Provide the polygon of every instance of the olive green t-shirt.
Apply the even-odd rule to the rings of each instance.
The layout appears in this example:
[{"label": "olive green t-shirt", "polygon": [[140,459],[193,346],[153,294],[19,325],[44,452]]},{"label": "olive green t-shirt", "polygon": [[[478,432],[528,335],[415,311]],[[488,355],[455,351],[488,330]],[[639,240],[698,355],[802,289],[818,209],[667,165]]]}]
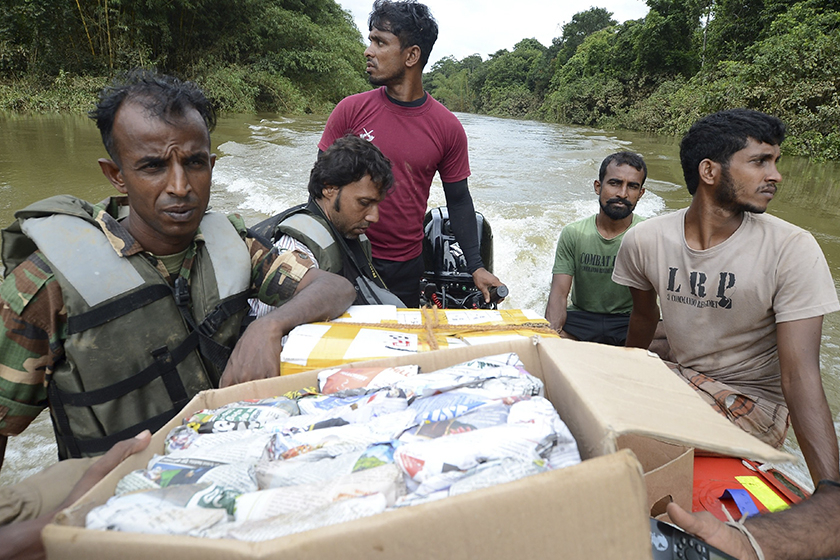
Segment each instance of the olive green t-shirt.
[{"label": "olive green t-shirt", "polygon": [[[617,254],[625,232],[612,239],[605,239],[598,231],[595,224],[596,214],[563,227],[558,240],[552,274],[567,274],[573,277],[569,310],[582,310],[594,313],[619,314],[629,314],[632,310],[632,299],[628,288],[614,283],[611,278]],[[634,214],[630,228],[643,219]]]}]

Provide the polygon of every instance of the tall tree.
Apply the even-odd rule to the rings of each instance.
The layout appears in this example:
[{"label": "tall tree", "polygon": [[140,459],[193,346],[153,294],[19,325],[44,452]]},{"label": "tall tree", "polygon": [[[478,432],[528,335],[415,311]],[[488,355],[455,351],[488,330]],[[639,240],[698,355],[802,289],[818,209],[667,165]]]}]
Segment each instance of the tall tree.
[{"label": "tall tree", "polygon": [[573,56],[579,45],[581,45],[586,37],[599,30],[618,24],[612,19],[613,13],[604,8],[592,7],[590,9],[574,14],[571,20],[562,26],[562,33],[557,44],[558,48],[556,68],[562,66]]},{"label": "tall tree", "polygon": [[646,0],[650,10],[637,37],[636,48],[636,68],[637,72],[663,76],[680,74],[690,78],[699,68],[700,57],[697,47],[700,18],[703,8],[702,3],[697,0]]}]

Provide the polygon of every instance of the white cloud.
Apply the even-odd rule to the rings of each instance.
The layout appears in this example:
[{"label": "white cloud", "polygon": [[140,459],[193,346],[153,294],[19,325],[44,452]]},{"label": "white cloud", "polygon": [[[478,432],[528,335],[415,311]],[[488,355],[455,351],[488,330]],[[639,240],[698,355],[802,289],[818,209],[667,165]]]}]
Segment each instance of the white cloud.
[{"label": "white cloud", "polygon": [[[548,47],[554,38],[560,36],[563,24],[571,20],[574,14],[594,6],[605,8],[614,13],[612,18],[620,22],[644,17],[649,9],[643,0],[604,0],[588,5],[558,1],[534,0],[425,0],[440,28],[438,40],[431,55],[430,64],[446,56],[454,56],[457,60],[476,53],[485,58],[501,49],[511,50],[516,43],[525,38],[535,38]],[[372,5],[372,0],[338,0],[339,4],[351,13],[363,36],[367,38],[367,21]]]}]

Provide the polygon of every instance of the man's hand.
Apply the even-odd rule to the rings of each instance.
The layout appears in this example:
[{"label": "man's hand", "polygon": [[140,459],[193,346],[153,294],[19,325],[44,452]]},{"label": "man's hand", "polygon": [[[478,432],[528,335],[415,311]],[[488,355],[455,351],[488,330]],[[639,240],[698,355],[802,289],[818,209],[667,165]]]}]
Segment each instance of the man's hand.
[{"label": "man's hand", "polygon": [[28,560],[45,558],[45,552],[41,538],[41,531],[55,516],[61,510],[71,505],[101,480],[126,458],[147,448],[151,438],[150,432],[145,430],[133,438],[119,442],[89,468],[73,489],[65,501],[53,511],[31,520],[0,527],[0,540],[3,544],[0,548],[0,560]]},{"label": "man's hand", "polygon": [[[554,330],[559,334],[561,334],[567,318],[567,309],[566,305],[561,307],[558,307],[554,313],[550,314],[547,308],[546,313],[546,319],[549,319],[550,327]],[[553,315],[550,318],[549,315]]]},{"label": "man's hand", "polygon": [[352,303],[356,296],[355,288],[346,278],[311,267],[300,281],[292,298],[286,303],[250,324],[236,345],[220,380],[221,387],[258,379],[280,376],[282,343],[282,338],[297,326],[306,323],[330,320],[342,314]]},{"label": "man's hand", "polygon": [[667,504],[667,514],[673,522],[684,530],[696,536],[710,545],[741,560],[758,560],[755,552],[745,535],[721,522],[709,512],[688,513],[675,503]]},{"label": "man's hand", "polygon": [[249,325],[236,345],[220,380],[220,387],[225,387],[249,381],[279,376],[281,372],[281,365],[282,339],[292,327],[287,327],[281,316],[274,316],[281,311],[281,307],[258,319]]},{"label": "man's hand", "polygon": [[545,318],[550,322],[550,327],[559,333],[565,324],[567,317],[567,303],[568,297],[573,281],[573,275],[556,273],[552,275],[552,281],[546,307]]},{"label": "man's hand", "polygon": [[[473,272],[472,275],[475,285],[483,294],[485,303],[490,303],[490,295],[489,290],[493,287],[499,286],[503,284],[497,277],[484,268],[482,267]],[[502,299],[498,301],[504,301]]]},{"label": "man's hand", "polygon": [[104,455],[92,465],[88,469],[62,504],[58,506],[56,512],[70,506],[100,481],[123,461],[130,456],[147,448],[151,438],[150,430],[145,430],[133,438],[121,441],[116,444]]}]

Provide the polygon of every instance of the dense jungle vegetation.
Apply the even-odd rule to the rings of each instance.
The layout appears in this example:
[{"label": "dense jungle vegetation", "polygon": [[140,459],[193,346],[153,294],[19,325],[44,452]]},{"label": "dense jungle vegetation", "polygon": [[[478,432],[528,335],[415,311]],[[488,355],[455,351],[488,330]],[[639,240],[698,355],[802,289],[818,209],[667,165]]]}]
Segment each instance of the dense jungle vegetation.
[{"label": "dense jungle vegetation", "polygon": [[[618,23],[606,9],[594,7],[574,15],[548,47],[533,39],[523,39],[510,50],[500,50],[485,60],[478,53],[460,60],[448,57],[436,62],[425,76],[425,87],[452,110],[680,135],[698,116],[729,107],[749,107],[775,114],[787,122],[790,133],[785,152],[840,160],[840,0],[646,0],[650,12],[642,19]],[[362,37],[349,16],[332,0],[5,0],[0,16],[0,110],[24,112],[86,111],[97,92],[117,71],[136,66],[154,67],[199,82],[223,112],[273,111],[283,113],[328,112],[343,96],[370,88],[365,80]]]},{"label": "dense jungle vegetation", "polygon": [[458,60],[448,58],[438,61],[426,76],[426,88],[452,110],[540,119],[548,121],[595,126],[607,126],[669,134],[682,134],[699,116],[727,108],[746,107],[772,113],[787,122],[789,134],[784,151],[820,159],[840,159],[840,0],[646,0],[650,10],[645,18],[618,23],[603,7],[577,13],[548,48],[533,39],[524,39],[511,50],[499,50],[484,61],[477,55]]},{"label": "dense jungle vegetation", "polygon": [[349,14],[331,0],[3,0],[4,8],[0,10],[0,109],[23,112],[86,111],[109,76],[135,66],[152,67],[199,83],[222,111],[239,112],[272,111],[284,113],[327,112],[343,97],[369,88],[364,72],[363,41]]}]

